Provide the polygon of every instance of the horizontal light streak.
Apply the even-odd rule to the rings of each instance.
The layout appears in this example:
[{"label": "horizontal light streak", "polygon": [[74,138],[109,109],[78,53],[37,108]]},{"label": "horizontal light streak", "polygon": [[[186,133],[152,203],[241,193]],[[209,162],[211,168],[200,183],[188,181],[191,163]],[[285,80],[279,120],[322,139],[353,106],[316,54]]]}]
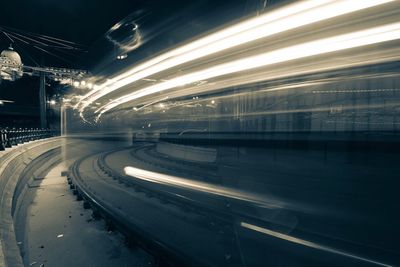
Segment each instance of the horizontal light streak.
[{"label": "horizontal light streak", "polygon": [[0,99],[1,102],[6,103],[14,103],[14,101],[8,100]]},{"label": "horizontal light streak", "polygon": [[245,222],[241,222],[240,225],[242,227],[248,229],[270,236],[283,240],[311,248],[318,250],[321,250],[327,252],[354,259],[364,262],[371,263],[376,265],[388,267],[393,266],[373,260],[342,251],[337,249],[322,245],[302,239],[298,238],[285,234],[270,230],[266,228],[258,226]]},{"label": "horizontal light streak", "polygon": [[[334,107],[316,107],[293,109],[269,109],[258,111],[246,112],[242,112],[239,114],[205,114],[187,115],[184,117],[177,119],[176,118],[168,119],[164,118],[159,121],[153,120],[153,123],[163,123],[181,121],[190,121],[209,120],[239,117],[243,118],[248,117],[254,117],[274,115],[283,114],[295,114],[303,112],[311,112],[314,114],[329,112],[331,112]],[[394,109],[399,107],[399,104],[395,103],[390,103],[390,104],[350,105],[336,106],[341,108],[341,113],[344,114],[349,111],[361,110],[365,110],[365,112],[373,110],[386,109]]]},{"label": "horizontal light streak", "polygon": [[203,70],[183,75],[165,82],[143,88],[132,93],[125,95],[110,102],[102,107],[97,111],[100,115],[124,103],[146,96],[182,86],[199,81],[214,78],[220,76],[267,66],[307,57],[320,55],[332,52],[369,45],[397,39],[400,39],[400,23],[395,23],[387,25],[328,38],[323,39],[289,47],[257,55],[210,67]]},{"label": "horizontal light streak", "polygon": [[188,62],[237,46],[259,39],[306,25],[338,16],[389,2],[392,0],[343,1],[321,0],[314,0],[312,1],[306,1],[288,6],[247,21],[238,24],[203,38],[161,55],[138,66],[114,78],[109,80],[84,96],[81,100],[88,99],[84,102],[79,101],[75,108],[81,105],[80,110],[81,112],[90,104],[100,98],[120,88],[133,83],[139,80],[182,64]]},{"label": "horizontal light streak", "polygon": [[146,181],[154,183],[177,187],[196,191],[225,197],[239,200],[249,202],[256,204],[260,206],[274,208],[282,208],[283,204],[276,200],[271,200],[269,201],[264,198],[261,198],[255,195],[230,188],[220,186],[208,183],[197,181],[175,176],[154,172],[133,167],[129,166],[124,168],[124,173],[129,176]]}]

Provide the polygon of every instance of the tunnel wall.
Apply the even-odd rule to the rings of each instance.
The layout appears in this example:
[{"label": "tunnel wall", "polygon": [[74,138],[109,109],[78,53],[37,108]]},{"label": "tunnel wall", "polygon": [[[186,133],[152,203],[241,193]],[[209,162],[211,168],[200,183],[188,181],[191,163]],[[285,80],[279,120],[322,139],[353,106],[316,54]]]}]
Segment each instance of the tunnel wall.
[{"label": "tunnel wall", "polygon": [[[11,149],[0,154],[0,266],[11,266],[16,267],[23,266],[22,260],[15,233],[13,216],[29,184],[34,178],[36,174],[42,173],[52,166],[59,158],[47,152],[60,148],[61,144],[59,137],[31,142]],[[44,162],[46,163],[39,166],[34,166],[37,159],[46,155],[50,158]],[[32,175],[28,176],[26,171],[28,168],[33,171]]]}]

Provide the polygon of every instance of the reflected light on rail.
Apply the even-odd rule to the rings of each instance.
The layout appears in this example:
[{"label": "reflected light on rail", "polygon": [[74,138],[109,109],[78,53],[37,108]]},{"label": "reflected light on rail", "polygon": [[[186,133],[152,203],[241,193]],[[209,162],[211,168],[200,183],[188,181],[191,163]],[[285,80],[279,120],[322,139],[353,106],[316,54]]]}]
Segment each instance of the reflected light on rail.
[{"label": "reflected light on rail", "polygon": [[273,64],[280,63],[307,57],[320,55],[332,52],[369,45],[399,39],[400,37],[400,23],[395,23],[387,25],[337,36],[323,39],[289,47],[234,61],[210,67],[203,70],[187,74],[164,82],[140,89],[134,92],[115,99],[97,110],[100,115],[120,105],[139,98],[199,81],[247,70],[268,66]]},{"label": "reflected light on rail", "polygon": [[98,99],[120,88],[139,80],[179,65],[188,62],[234,47],[259,39],[320,21],[390,2],[392,0],[344,1],[322,0],[310,0],[288,6],[230,27],[173,50],[141,64],[109,80],[87,94],[82,98],[86,102],[79,102],[75,105],[75,109],[79,107],[81,112],[89,105]]}]

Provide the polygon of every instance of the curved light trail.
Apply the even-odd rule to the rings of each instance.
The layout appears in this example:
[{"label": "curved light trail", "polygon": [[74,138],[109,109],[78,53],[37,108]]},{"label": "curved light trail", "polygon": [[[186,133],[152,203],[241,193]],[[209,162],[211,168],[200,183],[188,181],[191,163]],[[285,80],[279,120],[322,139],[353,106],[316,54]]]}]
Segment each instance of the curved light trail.
[{"label": "curved light trail", "polygon": [[[161,55],[143,63],[117,76],[98,86],[82,97],[81,99],[75,106],[82,113],[86,107],[95,101],[113,92],[147,77],[186,63],[235,47],[263,38],[335,17],[384,4],[393,1],[389,0],[344,1],[322,0],[310,0],[291,5],[252,19],[246,21],[217,32]],[[99,112],[102,114],[111,109],[108,107],[115,107],[115,101]],[[139,94],[144,90],[142,88],[131,94]],[[185,84],[182,77],[178,77],[181,81]]]},{"label": "curved light trail", "polygon": [[302,58],[324,54],[332,52],[374,44],[392,40],[400,39],[400,22],[392,24],[361,31],[351,33],[323,39],[289,47],[246,58],[207,68],[203,70],[180,76],[174,79],[141,89],[116,99],[96,110],[100,115],[120,105],[139,98],[196,82],[220,76],[258,68]]},{"label": "curved light trail", "polygon": [[213,195],[221,196],[233,199],[249,202],[262,207],[277,208],[281,208],[285,206],[284,203],[276,199],[268,199],[264,197],[257,196],[257,195],[221,186],[203,182],[193,180],[175,176],[155,172],[137,168],[132,166],[128,166],[124,168],[124,173],[129,176],[142,180],[154,183],[166,185],[201,192]]}]

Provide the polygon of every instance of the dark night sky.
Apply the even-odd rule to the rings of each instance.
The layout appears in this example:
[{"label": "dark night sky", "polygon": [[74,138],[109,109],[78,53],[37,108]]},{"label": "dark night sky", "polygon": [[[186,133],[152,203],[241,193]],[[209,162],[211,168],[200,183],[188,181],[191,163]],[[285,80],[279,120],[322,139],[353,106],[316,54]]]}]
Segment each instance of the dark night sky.
[{"label": "dark night sky", "polygon": [[[190,1],[185,0],[165,1],[127,0],[115,0],[111,1],[93,0],[69,0],[65,1],[53,0],[22,0],[18,1],[3,1],[1,7],[0,26],[7,26],[22,30],[56,37],[76,42],[90,47],[113,25],[131,13],[137,11],[141,10],[146,14],[145,19],[146,26],[158,24],[165,22],[172,24],[171,18],[178,17],[181,19],[186,19],[186,23],[190,24],[195,17],[202,16],[206,17],[207,13],[220,12],[224,9],[230,10],[233,7],[249,5],[248,2],[258,2],[255,0],[241,0],[219,1],[204,0]],[[10,42],[6,37],[0,36],[0,48],[5,49]],[[23,47],[37,59],[36,50],[28,47]],[[55,58],[50,58],[46,57],[46,62],[60,64]],[[17,42],[16,46],[22,46],[22,44]],[[205,14],[198,14],[203,11]],[[77,60],[72,57],[71,60]],[[26,61],[30,61],[28,57]]]},{"label": "dark night sky", "polygon": [[[111,26],[133,12],[142,11],[145,16],[141,21],[145,31],[150,28],[163,25],[171,31],[175,25],[182,24],[193,27],[190,31],[196,35],[210,28],[241,17],[246,14],[253,14],[262,1],[258,0],[191,0],[152,1],[146,0],[115,0],[111,1],[97,0],[68,0],[64,1],[54,0],[16,0],[14,1],[2,1],[1,6],[0,26],[6,26],[30,32],[48,35],[76,42],[87,46],[90,50]],[[77,64],[87,64],[92,62],[84,57],[80,59],[72,57],[67,59]],[[0,49],[5,49],[10,42],[3,34],[0,38]],[[24,46],[22,50],[26,50],[39,61],[36,49]],[[47,64],[66,64],[46,55]],[[267,0],[269,6],[281,0]],[[31,63],[28,57],[24,57],[24,62]],[[20,42],[15,46],[23,46]]]},{"label": "dark night sky", "polygon": [[[0,26],[7,26],[27,31],[56,37],[76,42],[85,45],[89,47],[105,33],[110,27],[132,12],[143,9],[150,10],[154,10],[158,8],[150,5],[144,0],[116,0],[110,1],[88,0],[69,0],[65,1],[51,0],[23,0],[19,1],[4,1],[1,9],[7,12],[1,12],[0,21]],[[66,62],[59,62],[54,58],[46,56],[46,64],[66,65]],[[28,51],[35,58],[39,57],[36,49],[24,46],[23,49]],[[5,49],[10,41],[2,36],[0,39],[0,47]],[[79,61],[79,58],[71,57],[69,61]],[[167,9],[173,8],[173,5],[167,5]],[[23,46],[20,42],[15,45]],[[26,60],[31,62],[26,56]],[[179,2],[173,2],[175,5]],[[24,56],[22,51],[20,52]]]},{"label": "dark night sky", "polygon": [[[93,71],[106,67],[104,62],[113,50],[113,46],[105,40],[104,35],[113,25],[134,12],[141,11],[143,15],[139,21],[139,26],[146,40],[145,44],[130,54],[125,64],[132,64],[186,40],[205,33],[210,30],[254,13],[262,0],[231,0],[227,1],[215,0],[185,0],[163,1],[135,0],[115,0],[111,1],[97,0],[20,0],[16,1],[2,1],[1,6],[0,26],[10,27],[26,31],[64,39],[87,46],[88,53],[76,53],[72,55],[60,54],[67,61],[62,61],[54,57],[42,53],[30,46],[17,41],[14,45],[16,51],[20,54],[25,65],[34,65],[30,57],[49,66],[55,66],[73,68],[83,68]],[[22,106],[38,106],[38,79],[33,77],[25,77],[14,82],[3,81],[0,85],[0,99],[9,99],[17,101],[14,105]],[[10,42],[5,36],[0,35],[0,50],[6,49]],[[283,2],[278,0],[269,0],[268,3],[272,8],[274,3]],[[50,87],[47,92],[52,92]]]}]

